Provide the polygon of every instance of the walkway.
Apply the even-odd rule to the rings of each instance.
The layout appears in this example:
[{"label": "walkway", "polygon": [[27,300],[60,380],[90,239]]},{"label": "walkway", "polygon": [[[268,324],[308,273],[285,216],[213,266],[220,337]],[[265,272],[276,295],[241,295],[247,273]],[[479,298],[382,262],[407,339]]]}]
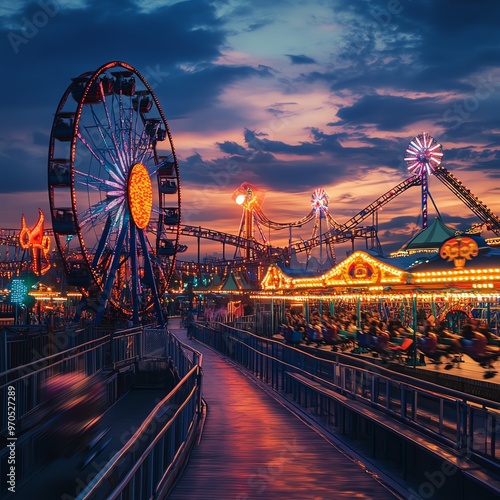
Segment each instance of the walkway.
[{"label": "walkway", "polygon": [[[235,366],[198,342],[190,341],[195,348],[203,353],[203,395],[208,407],[207,417],[200,443],[194,448],[188,465],[168,499],[174,500],[229,499],[233,500],[276,499],[324,500],[339,499],[381,499],[400,498],[386,485],[358,462],[336,447],[307,425],[259,387],[256,382]],[[186,339],[185,329],[170,329],[182,340]]]}]

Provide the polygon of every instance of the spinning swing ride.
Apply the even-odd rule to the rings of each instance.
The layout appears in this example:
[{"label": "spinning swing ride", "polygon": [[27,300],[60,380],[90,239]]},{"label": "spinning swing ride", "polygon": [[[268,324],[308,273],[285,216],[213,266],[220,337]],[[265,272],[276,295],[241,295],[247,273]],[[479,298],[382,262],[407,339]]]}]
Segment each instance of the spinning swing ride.
[{"label": "spinning swing ride", "polygon": [[98,322],[108,304],[138,324],[142,314],[154,312],[159,323],[163,324],[162,298],[174,269],[177,253],[187,249],[178,243],[181,208],[179,169],[171,136],[165,117],[155,94],[143,76],[127,63],[114,61],[72,79],[57,107],[51,131],[48,164],[48,188],[54,238],[66,271],[68,284],[78,286],[84,295],[87,308],[94,309]]}]

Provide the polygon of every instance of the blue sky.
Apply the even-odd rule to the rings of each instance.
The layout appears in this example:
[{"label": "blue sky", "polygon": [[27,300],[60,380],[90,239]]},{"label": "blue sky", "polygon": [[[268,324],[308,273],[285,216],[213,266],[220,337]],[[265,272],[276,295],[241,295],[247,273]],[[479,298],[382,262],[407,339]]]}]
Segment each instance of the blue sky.
[{"label": "blue sky", "polygon": [[[311,192],[322,186],[330,196],[329,212],[341,223],[409,176],[403,159],[409,140],[425,130],[443,145],[443,164],[498,215],[499,211],[500,110],[500,3],[490,0],[459,2],[448,0],[397,0],[227,1],[81,0],[41,1],[4,0],[0,7],[0,56],[3,66],[0,100],[0,166],[2,170],[0,228],[18,228],[23,212],[30,225],[36,221],[39,207],[48,215],[47,160],[50,129],[56,107],[71,78],[114,60],[128,62],[144,75],[158,97],[168,121],[181,170],[183,222],[233,233],[238,231],[241,213],[230,197],[241,182],[249,182],[266,192],[262,208],[270,219],[281,222],[297,220],[309,212]],[[412,188],[383,208],[379,215],[380,239],[389,251],[409,238],[420,226],[420,188]],[[430,178],[430,191],[445,223],[464,229],[478,219],[436,179]],[[289,235],[271,234],[271,241],[279,244]],[[311,234],[312,227],[302,229],[302,238]],[[429,217],[435,212],[430,204]]]}]

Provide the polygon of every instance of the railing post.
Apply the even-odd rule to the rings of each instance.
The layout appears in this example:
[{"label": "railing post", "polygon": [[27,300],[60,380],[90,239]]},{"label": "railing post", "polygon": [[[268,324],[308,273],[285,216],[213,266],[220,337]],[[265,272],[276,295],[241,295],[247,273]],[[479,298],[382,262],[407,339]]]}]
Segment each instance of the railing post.
[{"label": "railing post", "polygon": [[467,437],[468,432],[468,417],[467,419],[468,411],[468,405],[458,399],[457,403],[460,414],[459,425],[457,425],[457,430],[459,434],[457,438],[457,445],[459,450],[462,450],[465,446],[467,452],[470,452],[469,445],[469,441]]},{"label": "railing post", "polygon": [[203,377],[202,368],[199,364],[199,358],[197,355],[196,365],[198,365],[197,376],[197,411],[200,415],[201,414],[203,405],[202,400],[202,389]]},{"label": "railing post", "polygon": [[145,350],[146,330],[144,326],[141,327],[140,333],[136,334],[136,337],[137,355],[140,362],[143,359]]},{"label": "railing post", "polygon": [[114,336],[115,338],[115,332],[111,332],[109,335],[110,339],[110,355],[111,361],[110,359],[111,364],[113,367],[116,362],[116,348],[115,341]]}]

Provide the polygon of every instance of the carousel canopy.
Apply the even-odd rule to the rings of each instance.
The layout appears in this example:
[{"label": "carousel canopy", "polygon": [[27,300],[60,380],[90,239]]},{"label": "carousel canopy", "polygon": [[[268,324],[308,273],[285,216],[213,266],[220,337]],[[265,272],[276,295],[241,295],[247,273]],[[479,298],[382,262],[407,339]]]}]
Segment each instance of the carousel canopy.
[{"label": "carousel canopy", "polygon": [[445,225],[440,218],[436,217],[432,223],[422,230],[414,237],[411,240],[404,244],[398,252],[416,253],[420,251],[438,251],[444,241],[456,234],[455,230]]},{"label": "carousel canopy", "polygon": [[243,274],[235,272],[231,272],[220,287],[220,291],[237,291],[250,290],[254,288],[252,286],[247,279]]}]

